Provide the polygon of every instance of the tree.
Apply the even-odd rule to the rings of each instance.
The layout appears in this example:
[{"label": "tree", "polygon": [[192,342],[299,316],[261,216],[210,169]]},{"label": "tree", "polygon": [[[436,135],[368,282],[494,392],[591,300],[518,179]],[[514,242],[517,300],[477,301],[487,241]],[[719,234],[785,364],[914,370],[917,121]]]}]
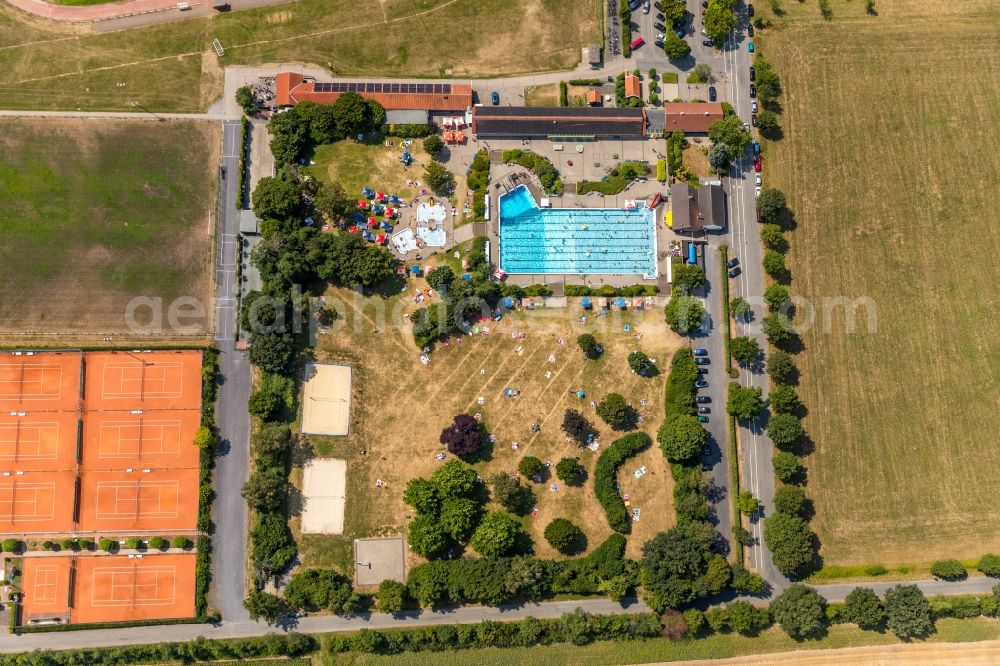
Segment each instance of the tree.
[{"label": "tree", "polygon": [[419,516],[410,523],[408,539],[410,550],[419,555],[428,558],[433,558],[441,554],[447,548],[448,538],[440,522],[432,516]]},{"label": "tree", "polygon": [[741,365],[745,367],[750,366],[757,362],[761,352],[759,344],[755,339],[745,336],[739,336],[732,339],[730,343],[730,352],[733,358]]},{"label": "tree", "polygon": [[940,560],[933,562],[930,571],[932,575],[938,578],[951,581],[963,579],[967,577],[967,570],[960,561],[952,559]]},{"label": "tree", "polygon": [[535,497],[531,489],[521,485],[519,481],[504,473],[497,473],[490,477],[490,485],[492,489],[492,499],[508,510],[517,514],[524,515],[531,511],[535,501]]},{"label": "tree", "polygon": [[471,456],[479,451],[485,441],[485,433],[483,427],[473,416],[466,414],[459,414],[454,417],[453,423],[445,428],[441,433],[439,441],[447,446],[449,451],[456,456],[464,458]]},{"label": "tree", "polygon": [[713,75],[711,67],[705,63],[699,63],[694,68],[692,74],[689,74],[688,79],[688,83],[709,83],[712,79]]},{"label": "tree", "polygon": [[716,144],[725,144],[737,155],[742,153],[751,140],[750,133],[746,130],[740,117],[736,115],[729,115],[710,124],[708,133],[711,141]]},{"label": "tree", "polygon": [[738,495],[735,502],[738,510],[744,515],[751,515],[757,510],[760,504],[759,500],[749,491],[741,491]]},{"label": "tree", "polygon": [[284,590],[285,602],[292,608],[313,611],[327,609],[337,613],[349,610],[352,593],[351,581],[344,576],[332,570],[316,569],[299,569],[291,578]]},{"label": "tree", "polygon": [[780,413],[773,416],[769,421],[766,430],[773,443],[780,448],[786,448],[792,446],[802,438],[805,433],[799,418],[792,414]]},{"label": "tree", "polygon": [[705,449],[708,439],[708,433],[695,416],[686,414],[674,414],[668,416],[657,432],[657,440],[665,457],[671,464],[689,464],[695,461]]},{"label": "tree", "polygon": [[652,363],[648,356],[643,352],[639,350],[634,350],[629,355],[627,360],[630,368],[634,373],[645,377],[650,371],[652,367]]},{"label": "tree", "polygon": [[579,483],[581,479],[581,465],[575,458],[561,458],[555,467],[556,477],[569,485],[574,485]]},{"label": "tree", "polygon": [[786,344],[793,338],[794,330],[791,321],[786,315],[779,313],[774,313],[764,317],[761,321],[761,328],[767,338],[772,344],[779,345]]},{"label": "tree", "polygon": [[779,190],[772,188],[763,188],[761,194],[756,201],[757,211],[766,222],[773,222],[777,220],[785,209],[787,204],[786,203],[785,195]]},{"label": "tree", "polygon": [[710,525],[695,522],[677,526],[656,535],[642,546],[642,557],[640,562],[642,584],[648,595],[647,603],[661,612],[666,608],[674,608],[690,601],[696,596],[694,582],[707,572],[708,564],[707,554],[715,537],[715,531]]},{"label": "tree", "polygon": [[749,601],[739,600],[728,605],[725,610],[727,624],[733,630],[745,636],[754,636],[770,625],[770,617],[767,610],[755,607]]},{"label": "tree", "polygon": [[196,431],[193,442],[196,447],[200,449],[213,449],[217,442],[217,438],[214,431],[210,428],[206,426],[200,426]]},{"label": "tree", "polygon": [[346,218],[351,211],[351,205],[354,201],[349,198],[341,185],[335,183],[321,183],[313,199],[314,209],[332,220]]},{"label": "tree", "polygon": [[774,350],[769,354],[766,365],[767,372],[773,382],[780,383],[788,383],[795,379],[797,374],[797,369],[790,354],[781,350]]},{"label": "tree", "polygon": [[569,520],[562,518],[556,518],[547,525],[544,531],[544,537],[551,546],[564,555],[574,555],[583,551],[586,546],[586,538],[582,530]]},{"label": "tree", "polygon": [[443,149],[445,144],[436,134],[431,134],[424,139],[423,144],[424,150],[433,158],[437,158]]},{"label": "tree", "polygon": [[450,460],[436,470],[432,475],[431,480],[437,488],[438,492],[442,499],[469,497],[472,493],[476,484],[477,475],[475,470],[458,460]]},{"label": "tree", "polygon": [[282,375],[288,373],[297,351],[295,338],[288,334],[261,334],[253,333],[250,338],[249,361],[266,372]]},{"label": "tree", "polygon": [[287,471],[282,467],[265,467],[254,470],[241,490],[241,494],[246,500],[249,506],[257,511],[276,511],[281,508],[285,500],[288,488]]},{"label": "tree", "polygon": [[710,0],[708,6],[705,10],[703,17],[704,29],[709,38],[718,44],[722,44],[732,31],[736,28],[738,21],[733,11],[724,3],[717,0]]},{"label": "tree", "polygon": [[577,411],[572,409],[567,409],[564,415],[564,419],[561,428],[566,435],[580,446],[586,445],[596,436],[596,432],[592,424],[581,414]]},{"label": "tree", "polygon": [[737,382],[730,382],[727,401],[727,412],[738,419],[745,421],[755,418],[763,408],[762,388],[758,387],[743,387]]},{"label": "tree", "polygon": [[778,119],[776,114],[772,111],[765,109],[757,113],[756,128],[765,136],[775,136],[779,129]]},{"label": "tree", "polygon": [[690,52],[690,47],[686,41],[678,36],[672,31],[668,30],[665,37],[664,44],[664,51],[667,57],[672,60],[676,60],[686,57]]},{"label": "tree", "polygon": [[480,503],[472,499],[464,498],[453,498],[442,503],[440,515],[440,523],[445,532],[454,540],[460,542],[466,542],[474,531],[479,522],[482,511]]},{"label": "tree", "polygon": [[746,300],[741,297],[734,297],[730,303],[730,310],[734,318],[738,319],[747,317],[752,311],[750,304]]},{"label": "tree", "polygon": [[339,280],[343,285],[351,287],[358,285],[369,287],[379,283],[395,274],[396,261],[385,247],[369,244],[356,234],[339,234],[333,236],[327,257],[327,264],[326,278]]},{"label": "tree", "polygon": [[844,620],[856,624],[859,628],[869,630],[880,630],[885,622],[885,612],[882,603],[872,589],[863,587],[857,587],[846,596],[841,612],[841,616]]},{"label": "tree", "polygon": [[730,149],[726,144],[719,143],[712,146],[709,150],[707,157],[709,163],[716,171],[721,172],[727,168],[732,157]]},{"label": "tree", "polygon": [[665,307],[664,312],[666,321],[673,331],[681,336],[697,330],[701,327],[705,316],[705,311],[701,301],[695,297],[687,296],[679,296],[674,294]]},{"label": "tree", "polygon": [[805,510],[807,501],[803,490],[800,486],[792,485],[783,485],[775,491],[774,500],[774,505],[775,511],[795,516],[801,517]]},{"label": "tree", "polygon": [[818,638],[825,632],[826,624],[825,608],[826,604],[824,598],[813,588],[797,582],[783,591],[770,605],[770,611],[774,618],[788,635],[795,640],[801,640],[809,638]]},{"label": "tree", "polygon": [[764,591],[765,583],[763,577],[758,574],[752,573],[741,565],[736,565],[733,570],[732,575],[731,588],[738,593],[755,594],[759,594]]},{"label": "tree", "polygon": [[933,633],[934,629],[930,605],[917,585],[898,585],[888,590],[885,597],[885,608],[887,619],[887,628],[902,639],[923,638]]},{"label": "tree", "polygon": [[455,188],[455,180],[454,175],[438,162],[431,162],[425,166],[425,179],[428,186],[436,193],[442,195],[447,195]]},{"label": "tree", "polygon": [[771,553],[774,564],[779,571],[788,576],[800,576],[814,560],[814,536],[807,525],[801,518],[782,513],[775,513],[764,520],[764,541]]},{"label": "tree", "polygon": [[293,216],[298,210],[300,203],[300,193],[299,186],[295,183],[276,177],[265,176],[260,179],[252,194],[252,205],[255,215],[261,219],[285,220]]},{"label": "tree", "polygon": [[435,516],[440,512],[441,502],[438,489],[436,484],[424,478],[416,477],[408,481],[403,494],[404,501],[415,509],[418,515]]},{"label": "tree", "polygon": [[672,286],[674,293],[681,295],[687,295],[703,286],[706,280],[705,275],[701,268],[696,265],[684,263],[673,266],[672,277]]},{"label": "tree", "polygon": [[595,359],[599,357],[602,351],[601,346],[597,343],[596,339],[593,335],[585,333],[578,336],[577,343],[587,359]]},{"label": "tree", "polygon": [[256,101],[253,94],[252,89],[249,85],[245,85],[238,88],[235,94],[235,100],[247,115],[251,115],[256,111],[257,107]]},{"label": "tree", "polygon": [[602,401],[597,404],[596,413],[614,430],[619,431],[630,430],[634,428],[637,416],[635,410],[629,406],[624,397],[620,394],[612,392],[606,395]]},{"label": "tree", "polygon": [[532,455],[525,455],[519,462],[518,469],[521,474],[530,479],[541,478],[545,470],[545,465],[540,459]]},{"label": "tree", "polygon": [[769,249],[783,253],[788,251],[788,243],[779,225],[772,223],[765,223],[760,226],[760,234],[762,243]]},{"label": "tree", "polygon": [[377,609],[383,613],[396,613],[401,612],[405,608],[409,601],[409,594],[406,585],[395,580],[387,579],[381,582],[376,595],[377,599]]},{"label": "tree", "polygon": [[427,274],[426,279],[430,287],[437,291],[447,291],[454,281],[456,276],[450,267],[446,265],[442,265],[434,268]]},{"label": "tree", "polygon": [[781,94],[781,87],[779,75],[773,70],[771,63],[759,55],[755,58],[756,76],[756,82],[758,98],[762,104],[766,104],[776,98]]},{"label": "tree", "polygon": [[173,548],[182,549],[188,549],[191,545],[191,541],[187,538],[182,536],[178,536],[173,538],[171,544]]},{"label": "tree", "polygon": [[792,386],[785,384],[777,384],[772,389],[769,395],[769,405],[774,412],[779,413],[792,413],[801,408],[802,404],[795,390]]},{"label": "tree", "polygon": [[785,286],[775,283],[768,286],[765,290],[764,295],[764,299],[768,306],[773,311],[777,311],[782,309],[789,301],[789,291]]},{"label": "tree", "polygon": [[521,525],[514,516],[506,512],[495,511],[487,513],[473,535],[470,544],[473,549],[487,559],[496,559],[509,553],[514,546],[521,531]]},{"label": "tree", "polygon": [[792,453],[785,451],[779,451],[772,457],[772,464],[776,475],[779,480],[786,483],[795,481],[800,477],[804,470],[797,456]]},{"label": "tree", "polygon": [[773,250],[766,250],[763,259],[763,267],[769,276],[777,280],[785,280],[788,276],[788,270],[785,264],[784,256],[780,253]]},{"label": "tree", "polygon": [[686,8],[686,3],[682,0],[663,0],[661,3],[661,12],[663,13],[668,24],[676,24],[684,19]]},{"label": "tree", "polygon": [[244,600],[244,606],[251,618],[255,621],[262,619],[269,624],[274,624],[285,611],[285,606],[282,599],[272,594],[257,590],[252,590]]}]

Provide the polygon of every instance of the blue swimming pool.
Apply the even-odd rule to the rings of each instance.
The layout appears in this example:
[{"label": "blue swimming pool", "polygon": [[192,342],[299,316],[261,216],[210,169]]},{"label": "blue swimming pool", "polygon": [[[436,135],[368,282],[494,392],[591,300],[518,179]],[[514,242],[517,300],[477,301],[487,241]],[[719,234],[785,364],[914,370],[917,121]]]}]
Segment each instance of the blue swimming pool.
[{"label": "blue swimming pool", "polygon": [[500,269],[510,274],[638,274],[653,280],[657,274],[655,227],[655,212],[643,206],[634,210],[583,208],[539,208],[524,184],[499,198],[500,247],[499,252]]}]

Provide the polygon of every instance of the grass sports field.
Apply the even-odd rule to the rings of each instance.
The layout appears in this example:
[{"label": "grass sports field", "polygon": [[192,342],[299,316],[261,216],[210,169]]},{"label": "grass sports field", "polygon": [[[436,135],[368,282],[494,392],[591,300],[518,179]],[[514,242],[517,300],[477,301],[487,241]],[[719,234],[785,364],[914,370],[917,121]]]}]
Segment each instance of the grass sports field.
[{"label": "grass sports field", "polygon": [[[594,494],[591,475],[598,455],[569,442],[559,428],[566,408],[578,409],[599,428],[601,445],[606,448],[616,437],[597,416],[590,403],[614,389],[629,399],[646,421],[640,427],[654,437],[662,417],[662,398],[665,374],[646,379],[631,373],[626,362],[627,353],[640,348],[662,365],[681,342],[663,327],[661,310],[595,319],[591,313],[585,325],[578,323],[579,308],[513,313],[498,322],[488,322],[489,334],[466,337],[449,345],[438,345],[428,366],[422,366],[408,326],[387,326],[375,313],[378,299],[354,299],[353,292],[335,290],[327,298],[345,317],[334,331],[319,336],[317,358],[353,365],[353,391],[350,435],[344,438],[311,437],[320,455],[348,460],[345,530],[343,536],[303,535],[300,542],[305,565],[336,565],[352,571],[352,542],[359,537],[404,533],[412,510],[401,500],[406,481],[416,476],[428,476],[441,464],[434,456],[443,449],[438,435],[457,413],[480,413],[489,431],[497,436],[490,461],[474,465],[484,479],[497,472],[515,472],[520,458],[529,452],[544,461],[578,456],[589,474],[583,486],[569,487],[554,477],[541,483],[529,483],[536,493],[538,513],[523,520],[541,557],[557,557],[541,533],[552,518],[567,517],[583,527],[592,548],[612,533]],[[618,476],[621,487],[641,513],[629,538],[628,555],[637,558],[641,544],[673,523],[672,482],[665,459],[656,444],[624,464]],[[585,362],[574,340],[585,331],[593,332],[607,350],[601,360]],[[399,314],[415,309],[413,288],[387,301],[385,310]],[[521,391],[520,398],[503,397],[505,387]],[[649,472],[637,479],[632,473],[644,465]],[[525,339],[512,339],[511,332],[524,331]],[[540,433],[529,430],[532,422],[541,423]],[[578,389],[586,391],[585,400],[575,396]],[[624,332],[624,323],[632,324],[632,332]],[[387,486],[375,488],[377,478]]]},{"label": "grass sports field", "polygon": [[[817,449],[808,459],[809,486],[817,511],[814,522],[826,564],[890,563],[951,557],[972,557],[1000,548],[1000,507],[994,497],[1000,462],[990,443],[1000,427],[996,390],[1000,361],[996,346],[997,286],[1000,282],[1000,232],[994,221],[1000,211],[1000,132],[995,121],[1000,113],[1000,67],[994,54],[1000,34],[1000,7],[986,0],[955,4],[918,0],[878,4],[879,17],[865,17],[863,3],[831,0],[832,21],[821,19],[816,1],[787,3],[778,29],[765,32],[759,43],[782,77],[785,140],[766,147],[764,181],[787,192],[799,226],[791,235],[792,291],[817,305],[817,324],[803,336],[805,351],[797,357],[803,376],[800,392],[810,411],[804,423]],[[828,331],[821,324],[824,297],[871,298],[877,310],[877,330],[868,333],[863,309],[855,333],[847,332],[842,308],[835,313]]]},{"label": "grass sports field", "polygon": [[[379,3],[358,3],[347,0],[302,0],[292,3],[103,34],[74,34],[78,27],[28,19],[4,3],[0,10],[0,104],[9,108],[107,110],[132,109],[125,91],[141,104],[156,111],[198,111],[222,94],[220,65],[304,62],[327,66],[340,75],[418,76],[480,76],[566,69],[579,63],[581,46],[600,38],[601,3],[597,0],[579,2],[523,0],[391,0]],[[217,59],[210,45],[217,37],[225,47],[225,56]]]},{"label": "grass sports field", "polygon": [[123,121],[24,120],[6,118],[0,138],[0,263],[4,267],[4,288],[0,298],[0,332],[11,334],[34,331],[107,334],[127,331],[125,320],[126,305],[135,296],[162,298],[165,306],[178,297],[193,296],[203,303],[207,314],[201,325],[210,326],[212,277],[211,254],[215,204],[218,127],[211,123]]}]

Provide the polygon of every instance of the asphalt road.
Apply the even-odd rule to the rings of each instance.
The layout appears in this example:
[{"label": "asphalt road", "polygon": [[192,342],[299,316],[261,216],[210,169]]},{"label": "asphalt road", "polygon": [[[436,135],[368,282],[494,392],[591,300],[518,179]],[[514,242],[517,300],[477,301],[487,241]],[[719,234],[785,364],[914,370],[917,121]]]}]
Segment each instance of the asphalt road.
[{"label": "asphalt road", "polygon": [[245,352],[235,351],[233,342],[236,312],[236,276],[238,217],[235,205],[238,185],[238,157],[242,124],[238,121],[224,121],[223,126],[223,142],[222,161],[226,176],[224,180],[217,263],[216,338],[221,350],[220,363],[222,378],[216,409],[220,440],[220,453],[217,459],[215,478],[216,499],[212,510],[216,532],[213,536],[213,607],[219,611],[225,621],[246,621],[248,617],[242,603],[245,596],[247,553],[247,506],[240,493],[248,475],[250,422],[247,407],[250,391],[250,364]]}]

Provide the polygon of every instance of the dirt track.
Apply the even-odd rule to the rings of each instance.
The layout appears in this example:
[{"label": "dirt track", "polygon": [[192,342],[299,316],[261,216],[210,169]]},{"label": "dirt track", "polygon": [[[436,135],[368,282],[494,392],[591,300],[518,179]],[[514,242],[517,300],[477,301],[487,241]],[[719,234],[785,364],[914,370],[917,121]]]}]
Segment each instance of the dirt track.
[{"label": "dirt track", "polygon": [[[986,641],[973,643],[936,643],[786,652],[777,654],[758,655],[711,661],[713,665],[725,666],[730,665],[750,666],[778,664],[794,664],[798,666],[875,666],[905,664],[923,666],[942,666],[956,664],[967,666],[986,666],[1000,664],[1000,641]],[[701,660],[696,661],[670,662],[670,666],[682,664],[706,664]]]}]

